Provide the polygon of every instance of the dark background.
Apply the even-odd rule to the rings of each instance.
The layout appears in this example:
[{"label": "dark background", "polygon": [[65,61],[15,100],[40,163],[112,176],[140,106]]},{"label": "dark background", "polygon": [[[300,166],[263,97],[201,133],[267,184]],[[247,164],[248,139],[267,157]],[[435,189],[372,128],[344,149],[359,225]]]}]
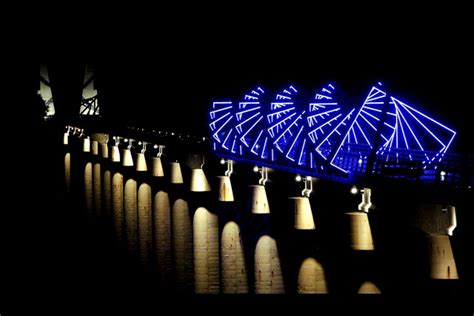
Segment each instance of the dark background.
[{"label": "dark background", "polygon": [[[27,199],[16,186],[11,197],[18,197],[19,205],[1,211],[6,217],[2,240],[6,250],[1,275],[6,295],[0,301],[0,308],[13,314],[24,314],[23,310],[64,313],[77,309],[92,314],[96,303],[104,310],[139,312],[138,302],[143,302],[143,308],[156,310],[157,305],[175,306],[166,295],[159,298],[147,290],[147,283],[136,282],[125,272],[128,267],[111,253],[104,251],[109,245],[98,242],[94,232],[85,231],[75,212],[65,207],[59,189],[62,182],[57,136],[61,124],[71,121],[80,98],[83,66],[86,62],[95,65],[97,82],[105,117],[104,124],[113,126],[127,124],[175,129],[206,135],[206,111],[213,100],[225,97],[239,98],[245,90],[259,84],[275,90],[291,82],[311,94],[324,82],[333,81],[356,99],[365,97],[369,85],[383,80],[387,89],[459,131],[452,150],[473,153],[472,118],[473,54],[468,20],[446,12],[434,15],[424,10],[410,14],[408,9],[393,20],[384,13],[360,18],[354,13],[348,24],[340,24],[347,16],[336,14],[336,19],[322,18],[324,11],[315,12],[306,22],[288,27],[287,14],[267,16],[268,22],[256,23],[263,17],[258,15],[226,21],[226,16],[202,17],[211,24],[204,28],[200,23],[180,25],[187,17],[181,15],[172,23],[158,21],[167,11],[152,19],[157,22],[157,28],[149,29],[140,23],[133,27],[111,28],[111,33],[81,31],[78,37],[65,34],[60,38],[49,39],[36,47],[41,61],[51,66],[50,78],[54,83],[54,95],[58,113],[58,125],[51,130],[40,123],[35,109],[24,105],[36,104],[38,64],[23,60],[18,67],[26,70],[27,84],[17,103],[23,114],[19,116],[28,144],[19,164],[28,172],[11,171],[16,184],[23,184],[31,194]],[[460,296],[472,297],[472,260],[467,259],[470,252],[469,239],[472,219],[467,206],[456,234],[460,268],[467,278],[457,289],[435,284],[427,294],[421,286],[408,289],[408,294],[395,291],[381,299],[345,297],[300,298],[290,295],[283,299],[271,297],[228,298],[184,298],[176,304],[200,308],[199,312],[213,305],[213,311],[220,314],[228,307],[247,314],[254,306],[263,312],[288,307],[318,312],[318,302],[330,311],[387,312],[387,308],[406,312],[414,301],[417,311],[450,309],[461,301],[470,312],[473,306]],[[374,231],[377,236],[393,236],[395,224],[406,224],[394,205],[388,213],[373,212],[373,218],[388,232]],[[422,278],[417,260],[415,270],[403,269],[393,274],[389,282],[397,283],[397,277]],[[414,232],[409,231],[398,245],[395,238],[378,239],[403,253],[401,245],[411,243]],[[396,269],[396,262],[383,261],[392,256],[382,246],[382,266],[373,271]],[[440,23],[432,24],[421,20],[415,29],[407,20],[417,20],[420,14]],[[420,258],[414,242],[404,254],[409,258]],[[346,257],[332,256],[340,267]],[[239,31],[220,27],[232,23]],[[472,199],[463,201],[472,209]],[[61,28],[55,19],[53,29]],[[100,20],[97,14],[89,22]],[[295,20],[300,17],[288,12]],[[326,234],[337,235],[337,230]]]},{"label": "dark background", "polygon": [[346,34],[338,41],[332,37],[320,47],[317,41],[310,45],[311,40],[301,36],[288,43],[283,44],[271,38],[255,43],[253,38],[233,37],[234,43],[224,36],[212,42],[212,35],[203,35],[202,41],[197,34],[186,34],[176,43],[177,39],[162,39],[153,45],[139,45],[116,50],[107,49],[80,60],[50,61],[52,79],[58,87],[54,89],[56,105],[77,104],[81,93],[78,87],[82,77],[83,65],[86,61],[95,66],[97,78],[96,83],[105,119],[116,125],[129,123],[152,127],[161,126],[165,128],[186,131],[203,135],[207,134],[206,111],[214,100],[230,99],[239,100],[244,92],[258,85],[274,92],[289,84],[293,84],[307,95],[312,95],[324,84],[331,81],[348,96],[353,104],[361,104],[371,86],[381,80],[386,90],[444,123],[459,132],[453,145],[454,151],[473,151],[468,145],[473,134],[468,120],[474,81],[471,74],[474,69],[470,56],[472,52],[461,32],[452,37],[446,34],[407,32],[407,36],[388,38],[376,33],[363,40],[362,34]]}]

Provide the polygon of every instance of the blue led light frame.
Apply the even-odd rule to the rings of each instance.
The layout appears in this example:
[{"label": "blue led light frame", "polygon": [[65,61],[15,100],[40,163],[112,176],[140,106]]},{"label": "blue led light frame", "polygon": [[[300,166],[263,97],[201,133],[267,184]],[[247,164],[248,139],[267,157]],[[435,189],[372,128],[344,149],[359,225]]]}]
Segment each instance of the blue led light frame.
[{"label": "blue led light frame", "polygon": [[235,112],[237,120],[236,130],[239,135],[239,139],[244,146],[245,146],[252,157],[254,159],[265,161],[276,161],[275,153],[274,149],[271,145],[270,136],[267,127],[265,116],[264,102],[261,102],[265,95],[264,88],[258,87],[257,88],[244,95],[243,99],[238,103],[238,107]]},{"label": "blue led light frame", "polygon": [[[209,127],[211,132],[212,148],[216,154],[233,159],[320,177],[330,176],[349,178],[355,174],[368,172],[381,174],[379,166],[395,169],[407,163],[417,163],[424,170],[435,170],[444,157],[457,134],[454,130],[396,97],[387,93],[380,82],[370,88],[368,94],[360,106],[348,107],[337,97],[335,84],[331,83],[322,87],[309,102],[302,102],[302,95],[294,85],[290,85],[274,94],[273,98],[260,86],[246,93],[238,103],[229,100],[213,102],[209,115]],[[369,161],[371,156],[375,157],[374,161]]]},{"label": "blue led light frame", "polygon": [[218,101],[212,103],[212,108],[209,113],[210,122],[209,126],[211,133],[211,141],[214,151],[224,151],[236,155],[243,156],[244,154],[242,145],[237,138],[238,136],[235,127],[236,124],[235,113],[233,113],[233,101]]}]

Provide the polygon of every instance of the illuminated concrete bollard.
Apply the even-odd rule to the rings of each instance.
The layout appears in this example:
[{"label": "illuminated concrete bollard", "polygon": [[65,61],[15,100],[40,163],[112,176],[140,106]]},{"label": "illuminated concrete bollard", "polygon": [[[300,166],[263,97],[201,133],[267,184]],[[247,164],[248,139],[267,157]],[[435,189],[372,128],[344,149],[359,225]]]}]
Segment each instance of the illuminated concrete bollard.
[{"label": "illuminated concrete bollard", "polygon": [[225,224],[221,237],[221,247],[222,269],[222,289],[224,294],[244,294],[248,293],[248,287],[247,274],[245,262],[244,252],[240,235],[240,229],[237,223],[233,221],[230,221]]},{"label": "illuminated concrete bollard", "polygon": [[[138,249],[138,216],[137,193],[137,182],[135,178],[131,177],[125,181],[124,190],[124,221],[125,235],[127,243],[127,251],[130,256],[134,256]],[[130,167],[134,166],[134,163],[130,147],[131,148],[133,140],[129,139],[127,148],[123,149],[122,154],[122,166],[126,167]],[[129,170],[133,169],[127,168]]]},{"label": "illuminated concrete bollard", "polygon": [[191,217],[188,203],[186,198],[187,194],[184,193],[183,178],[180,165],[178,161],[170,163],[170,172],[171,192],[175,194],[172,210],[172,228],[173,234],[172,238],[173,244],[173,253],[175,272],[176,290],[181,291],[190,292],[194,290],[193,247],[193,235]]},{"label": "illuminated concrete bollard", "polygon": [[299,270],[297,290],[298,294],[327,294],[328,291],[325,272],[322,264],[313,258],[306,258],[302,263]]},{"label": "illuminated concrete bollard", "polygon": [[[91,151],[93,158],[93,168],[92,172],[93,174],[93,195],[95,216],[100,217],[102,212],[101,209],[101,181],[102,183],[101,176],[102,178],[101,170],[101,166],[98,160],[99,150],[99,142],[94,139],[91,142]],[[94,137],[98,134],[94,134],[92,136]]]},{"label": "illuminated concrete bollard", "polygon": [[85,203],[86,209],[90,217],[93,213],[93,207],[94,203],[93,196],[93,177],[92,168],[93,170],[92,162],[86,162],[84,169],[84,191]]},{"label": "illuminated concrete bollard", "polygon": [[360,287],[357,294],[381,294],[381,292],[379,288],[372,282],[370,281],[365,281]]},{"label": "illuminated concrete bollard", "polygon": [[102,207],[103,215],[110,218],[112,214],[112,177],[111,172],[108,165],[109,152],[107,143],[100,143],[100,156],[102,160],[101,170],[102,172]]},{"label": "illuminated concrete bollard", "polygon": [[67,152],[64,157],[64,163],[65,189],[67,193],[70,193],[71,191],[71,154],[68,152]]},{"label": "illuminated concrete bollard", "polygon": [[290,197],[289,200],[293,201],[294,215],[295,221],[294,228],[300,230],[315,230],[315,225],[313,216],[309,199],[308,197]]},{"label": "illuminated concrete bollard", "polygon": [[218,219],[217,215],[210,212],[205,207],[199,207],[194,214],[193,223],[194,258],[195,293],[199,294],[219,294],[219,249],[218,242],[219,238],[218,231]]},{"label": "illuminated concrete bollard", "polygon": [[363,212],[349,212],[345,213],[345,217],[349,224],[350,233],[351,248],[355,250],[374,250],[374,247],[371,230],[367,213]]},{"label": "illuminated concrete bollard", "polygon": [[258,241],[255,250],[255,294],[281,294],[285,293],[283,277],[278,252],[276,241],[268,235],[263,235]]},{"label": "illuminated concrete bollard", "polygon": [[[93,167],[92,162],[89,161],[90,156],[87,156],[84,169],[84,191],[85,205],[89,218],[92,219],[94,208],[93,210],[94,205],[93,188]],[[86,154],[91,152],[91,148],[90,139],[87,135],[82,141],[83,146],[82,147],[82,151]]]},{"label": "illuminated concrete bollard", "polygon": [[[158,274],[162,285],[166,285],[170,279],[171,271],[171,220],[170,216],[171,214],[169,196],[165,191],[158,191],[154,197],[154,237],[155,253],[157,258]],[[180,226],[178,230],[183,229]]]},{"label": "illuminated concrete bollard", "polygon": [[112,190],[111,171],[107,169],[103,171],[102,179],[103,179],[102,191],[103,201],[103,212],[105,216],[110,218],[112,214]]},{"label": "illuminated concrete bollard", "polygon": [[[225,224],[222,230],[221,237],[221,266],[222,290],[224,294],[244,294],[249,292],[244,250],[240,233],[240,228],[236,221],[233,220],[236,216],[233,203],[227,203],[234,201],[234,197],[230,177],[233,171],[233,161],[227,159],[227,170],[224,176],[219,176],[219,201],[225,203],[220,203],[222,208],[219,213]],[[233,208],[226,208],[230,206]]]},{"label": "illuminated concrete bollard", "polygon": [[[203,201],[196,202],[205,195],[194,194],[193,199],[197,206],[193,219],[194,274],[195,288],[195,293],[200,294],[218,294],[220,290],[219,283],[220,276],[219,271],[219,236],[218,217],[200,204]],[[207,192],[211,191],[209,183],[202,168],[191,169],[191,177],[190,192]]]},{"label": "illuminated concrete bollard", "polygon": [[138,192],[138,244],[139,258],[141,263],[144,268],[148,271],[151,259],[152,239],[152,193],[150,185],[146,183],[141,183]]},{"label": "illuminated concrete bollard", "polygon": [[251,190],[251,209],[252,213],[257,214],[269,214],[270,212],[267,195],[266,193],[265,186],[263,185],[252,185],[250,186]]},{"label": "illuminated concrete bollard", "polygon": [[149,179],[145,172],[148,170],[145,155],[146,145],[144,142],[142,152],[137,153],[136,168],[138,179],[141,179],[138,190],[137,221],[138,254],[139,260],[145,272],[151,271],[152,246],[153,242],[152,233],[153,229],[152,192],[151,186],[147,183]]},{"label": "illuminated concrete bollard", "polygon": [[122,244],[123,240],[124,214],[123,195],[124,190],[123,189],[123,175],[119,172],[115,172],[112,179],[112,205],[114,225],[115,238],[119,244]]},{"label": "illuminated concrete bollard", "polygon": [[451,279],[458,279],[459,277],[450,241],[449,236],[445,235],[435,234],[431,234],[427,236],[426,235],[428,247],[428,257],[430,270],[430,277],[433,279],[442,279],[446,280]]},{"label": "illuminated concrete bollard", "polygon": [[231,183],[230,178],[229,176],[219,176],[219,201],[224,202],[232,202],[234,201],[234,197]]},{"label": "illuminated concrete bollard", "polygon": [[126,180],[124,191],[124,207],[125,229],[125,234],[127,242],[127,248],[129,255],[134,255],[137,249],[138,229],[138,224],[137,191],[137,181],[132,178]]},{"label": "illuminated concrete bollard", "polygon": [[193,236],[188,204],[184,199],[179,198],[173,203],[172,213],[173,235],[174,262],[176,278],[176,286],[178,290],[183,290],[192,289],[193,285]]},{"label": "illuminated concrete bollard", "polygon": [[[303,260],[298,270],[297,287],[297,294],[324,294],[328,293],[325,271],[323,265],[313,257],[308,257]],[[303,196],[297,197],[290,197],[289,200],[294,211],[294,228],[298,231],[313,231],[316,229],[310,202],[309,197],[312,191],[312,180],[309,176],[304,179],[305,188],[302,192]]]},{"label": "illuminated concrete bollard", "polygon": [[93,176],[94,198],[94,205],[95,213],[98,217],[102,216],[101,193],[101,181],[102,183],[101,165],[99,162],[95,162],[93,168]]}]

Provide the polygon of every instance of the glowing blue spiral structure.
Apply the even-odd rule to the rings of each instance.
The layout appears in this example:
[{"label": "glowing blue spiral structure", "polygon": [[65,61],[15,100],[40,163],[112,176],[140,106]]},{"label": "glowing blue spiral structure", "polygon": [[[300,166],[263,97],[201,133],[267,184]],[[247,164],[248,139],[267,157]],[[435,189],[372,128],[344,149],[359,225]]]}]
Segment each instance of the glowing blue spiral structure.
[{"label": "glowing blue spiral structure", "polygon": [[290,85],[270,97],[261,86],[251,90],[237,103],[230,101],[214,102],[209,113],[209,121],[213,150],[220,156],[242,161],[319,177],[332,176],[349,178],[353,174],[364,173],[397,175],[397,169],[406,168],[420,170],[435,170],[455,138],[455,131],[383,90],[382,84],[378,83],[370,88],[366,98],[360,106],[347,108],[336,92],[335,84],[326,84],[310,99],[305,99],[295,86]]}]

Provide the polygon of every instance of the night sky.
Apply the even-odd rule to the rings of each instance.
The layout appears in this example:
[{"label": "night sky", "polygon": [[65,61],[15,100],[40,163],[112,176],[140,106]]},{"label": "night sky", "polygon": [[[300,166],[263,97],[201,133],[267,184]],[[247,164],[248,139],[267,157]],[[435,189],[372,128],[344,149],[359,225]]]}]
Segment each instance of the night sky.
[{"label": "night sky", "polygon": [[[473,52],[468,40],[469,36],[466,20],[458,19],[453,23],[436,25],[421,23],[415,26],[406,20],[413,21],[416,14],[399,16],[397,27],[387,29],[388,24],[379,23],[384,19],[357,21],[352,26],[349,22],[338,28],[329,24],[324,27],[309,20],[294,24],[292,28],[286,28],[284,23],[264,23],[250,24],[258,18],[250,15],[248,23],[238,23],[239,31],[229,31],[230,20],[223,24],[222,18],[216,18],[211,26],[196,25],[181,29],[172,24],[155,32],[143,30],[117,38],[103,36],[93,49],[85,50],[80,58],[52,59],[46,55],[44,62],[50,63],[57,83],[55,102],[69,104],[80,98],[80,91],[71,87],[81,80],[82,63],[95,64],[99,92],[102,106],[108,110],[107,119],[116,124],[134,123],[138,125],[187,131],[198,134],[207,134],[207,111],[212,101],[226,99],[238,100],[248,90],[259,84],[272,92],[292,83],[307,95],[313,95],[324,83],[333,82],[349,96],[356,105],[362,102],[372,84],[382,81],[386,90],[458,131],[457,141],[452,145],[457,150],[473,152],[471,125],[466,112],[472,104],[473,70]],[[319,23],[326,23],[328,19],[318,19]],[[180,16],[176,23],[186,19]],[[171,114],[163,115],[164,110]]]},{"label": "night sky", "polygon": [[[370,60],[364,57],[357,60],[337,60],[328,64],[318,60],[305,58],[289,63],[285,60],[278,61],[279,66],[257,57],[241,67],[230,60],[218,60],[209,64],[201,64],[197,61],[189,60],[181,60],[171,69],[161,69],[165,61],[125,61],[111,65],[98,63],[97,68],[99,89],[103,89],[103,103],[113,111],[113,115],[136,121],[138,125],[182,130],[206,135],[207,111],[213,101],[230,100],[238,101],[246,91],[260,85],[266,90],[275,92],[291,83],[307,96],[312,96],[324,84],[331,82],[344,92],[352,106],[362,103],[372,85],[379,81],[383,82],[386,90],[406,102],[459,131],[458,138],[463,143],[472,139],[466,113],[471,102],[469,82],[473,79],[461,79],[460,74],[465,66],[458,60],[431,61],[426,59],[402,59],[383,61],[379,59]],[[231,59],[224,55],[220,59]],[[163,111],[170,113],[164,116]]]}]

